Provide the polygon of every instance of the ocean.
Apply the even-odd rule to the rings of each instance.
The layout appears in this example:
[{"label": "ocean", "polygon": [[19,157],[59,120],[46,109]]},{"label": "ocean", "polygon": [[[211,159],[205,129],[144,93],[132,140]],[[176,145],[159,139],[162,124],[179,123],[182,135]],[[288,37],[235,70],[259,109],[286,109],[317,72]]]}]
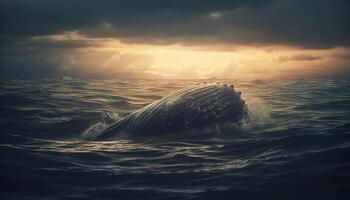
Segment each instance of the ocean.
[{"label": "ocean", "polygon": [[108,125],[129,114],[173,92],[189,85],[203,82],[203,80],[82,80],[65,78],[59,79],[25,80],[1,80],[0,85],[0,161],[1,199],[180,199],[350,199],[350,80],[314,79],[292,80],[214,80],[223,83],[234,84],[237,91],[242,91],[242,97],[246,102],[249,120],[245,120],[237,130],[206,135],[197,134],[196,137],[155,135],[150,137],[121,137],[113,140],[97,141],[87,140],[84,136],[88,134],[98,134]]}]

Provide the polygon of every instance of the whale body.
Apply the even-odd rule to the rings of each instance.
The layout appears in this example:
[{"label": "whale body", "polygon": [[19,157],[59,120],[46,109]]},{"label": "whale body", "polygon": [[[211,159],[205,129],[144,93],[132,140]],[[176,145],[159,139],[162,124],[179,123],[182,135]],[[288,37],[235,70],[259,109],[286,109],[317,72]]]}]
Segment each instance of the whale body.
[{"label": "whale body", "polygon": [[205,127],[214,125],[216,127],[219,125],[227,123],[240,125],[239,124],[245,113],[245,102],[241,98],[241,93],[235,91],[233,85],[217,83],[203,83],[184,88],[161,99],[154,102],[143,108],[132,113],[106,128],[96,139],[106,139],[111,138],[119,134],[138,135],[167,134],[185,131],[196,128],[197,130]]}]

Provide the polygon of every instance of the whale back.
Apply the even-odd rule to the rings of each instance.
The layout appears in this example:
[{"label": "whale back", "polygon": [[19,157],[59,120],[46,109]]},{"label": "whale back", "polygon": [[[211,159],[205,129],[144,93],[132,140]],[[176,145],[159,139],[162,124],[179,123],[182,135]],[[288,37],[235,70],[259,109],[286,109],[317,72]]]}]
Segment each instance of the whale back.
[{"label": "whale back", "polygon": [[154,102],[147,106],[131,114],[112,125],[102,132],[99,138],[108,138],[119,133],[124,133],[132,135],[140,134],[144,135],[155,134],[163,134],[187,130],[196,127],[203,127],[210,124],[219,124],[227,122],[239,123],[245,111],[244,108],[244,101],[241,99],[240,94],[234,91],[233,86],[229,86],[225,84],[211,83],[207,83],[187,87],[159,100]]}]

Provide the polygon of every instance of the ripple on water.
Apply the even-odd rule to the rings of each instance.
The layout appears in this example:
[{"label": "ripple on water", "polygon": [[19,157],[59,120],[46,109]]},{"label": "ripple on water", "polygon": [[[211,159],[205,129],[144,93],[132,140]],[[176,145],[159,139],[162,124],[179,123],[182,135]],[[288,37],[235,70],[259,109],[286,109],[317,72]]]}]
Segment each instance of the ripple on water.
[{"label": "ripple on water", "polygon": [[256,199],[265,196],[281,199],[309,198],[314,199],[348,199],[350,163],[349,157],[350,149],[350,82],[346,80],[297,80],[221,81],[234,83],[236,90],[243,92],[242,96],[249,107],[249,119],[238,132],[231,130],[208,137],[183,137],[135,138],[121,137],[113,141],[87,141],[81,138],[81,134],[88,130],[94,134],[129,113],[189,84],[196,84],[198,80],[75,80],[12,80],[0,84],[0,161],[2,186],[0,192],[1,196],[6,199],[129,199]]}]

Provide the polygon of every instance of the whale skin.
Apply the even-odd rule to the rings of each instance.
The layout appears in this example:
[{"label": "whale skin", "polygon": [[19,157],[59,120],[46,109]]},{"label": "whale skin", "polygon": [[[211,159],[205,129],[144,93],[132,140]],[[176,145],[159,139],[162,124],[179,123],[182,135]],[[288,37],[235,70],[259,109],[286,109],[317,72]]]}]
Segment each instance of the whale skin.
[{"label": "whale skin", "polygon": [[106,128],[96,139],[98,140],[111,138],[119,134],[138,135],[167,134],[186,131],[187,130],[195,129],[199,130],[206,127],[211,126],[220,127],[220,125],[229,123],[239,125],[246,111],[244,101],[241,97],[241,92],[236,92],[233,85],[217,83],[206,83],[188,86],[152,103],[145,107],[132,113],[111,125]]}]

